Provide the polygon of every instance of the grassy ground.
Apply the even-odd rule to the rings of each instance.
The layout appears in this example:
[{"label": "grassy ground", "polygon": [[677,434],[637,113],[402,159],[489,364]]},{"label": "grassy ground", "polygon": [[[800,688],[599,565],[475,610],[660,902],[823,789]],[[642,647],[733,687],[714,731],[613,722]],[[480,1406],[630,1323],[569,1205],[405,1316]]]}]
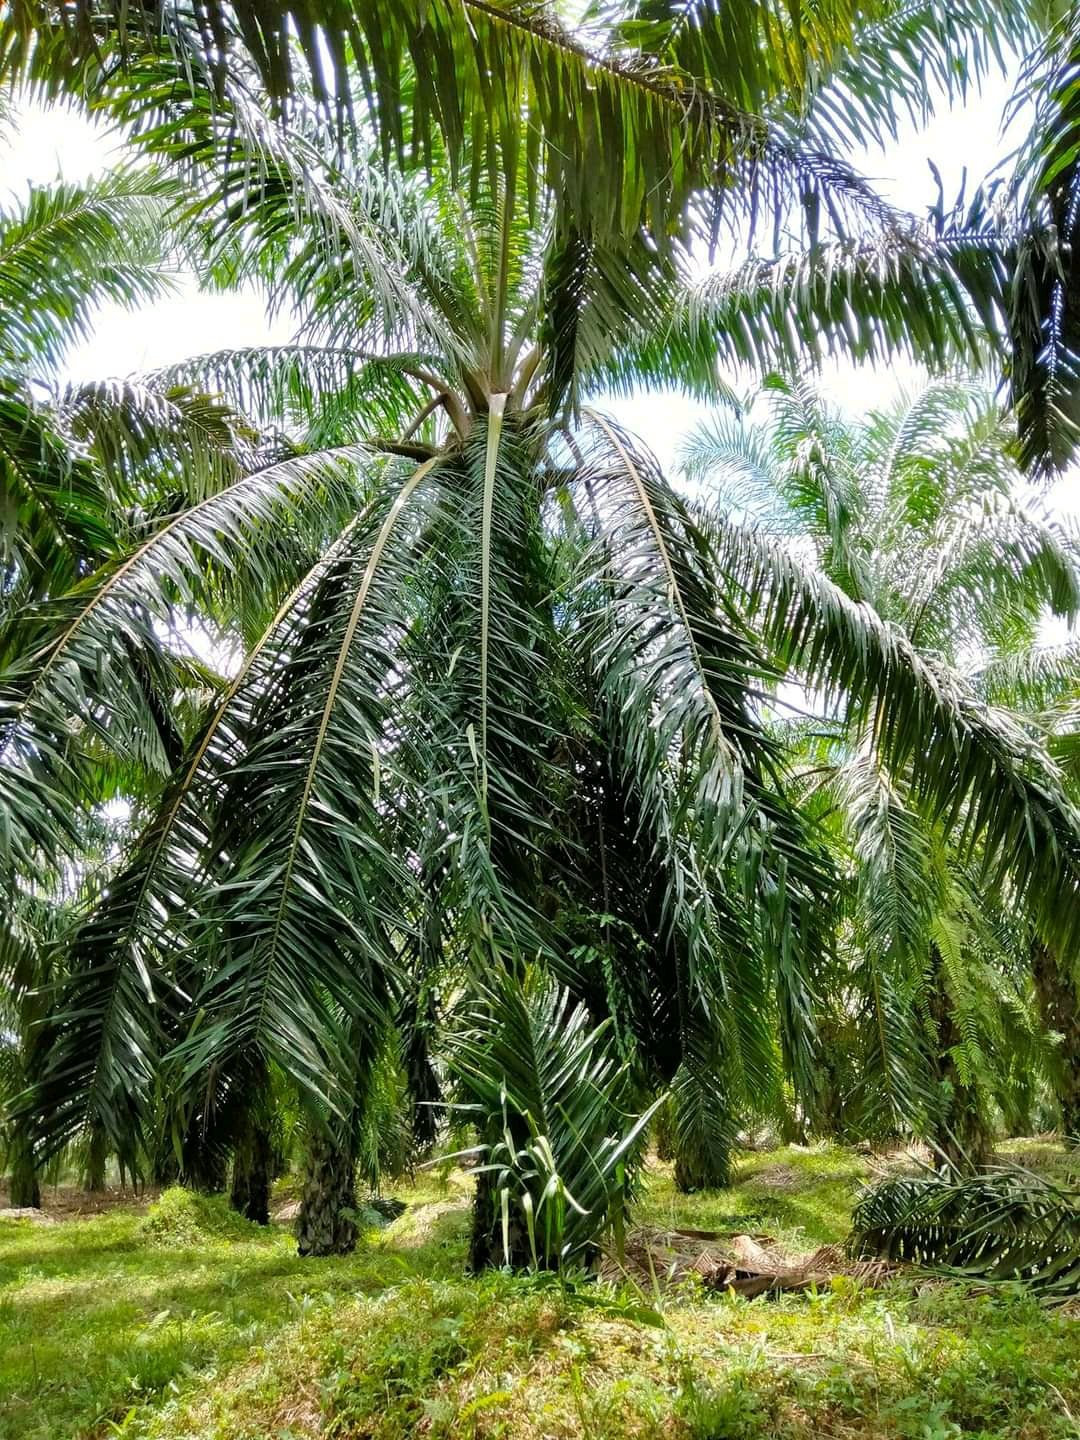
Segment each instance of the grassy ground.
[{"label": "grassy ground", "polygon": [[[117,1435],[153,1440],[288,1440],[317,1436],[372,1440],[575,1437],[597,1440],[636,1436],[720,1440],[766,1435],[786,1440],[814,1437],[1080,1437],[1080,1317],[1039,1310],[1020,1293],[979,1294],[961,1286],[907,1276],[873,1292],[842,1278],[822,1292],[746,1302],[686,1288],[661,1296],[591,1287],[568,1290],[541,1279],[463,1276],[469,1186],[454,1173],[403,1192],[411,1209],[388,1230],[371,1233],[351,1258],[299,1261],[285,1226],[262,1231],[237,1220],[220,1204],[169,1192],[146,1213],[124,1208],[49,1225],[0,1221],[0,1440],[55,1440]],[[644,1223],[769,1234],[805,1248],[844,1237],[852,1196],[871,1171],[868,1160],[840,1150],[791,1150],[745,1156],[736,1186],[709,1196],[678,1197],[663,1166],[655,1169],[638,1211]],[[1063,1170],[1061,1152],[1029,1143],[1017,1149],[1024,1164]]]}]

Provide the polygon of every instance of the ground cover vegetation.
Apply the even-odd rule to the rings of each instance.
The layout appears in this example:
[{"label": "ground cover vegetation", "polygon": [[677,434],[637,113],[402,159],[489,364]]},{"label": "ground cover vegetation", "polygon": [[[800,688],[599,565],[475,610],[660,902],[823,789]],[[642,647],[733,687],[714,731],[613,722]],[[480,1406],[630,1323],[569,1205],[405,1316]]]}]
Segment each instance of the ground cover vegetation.
[{"label": "ground cover vegetation", "polygon": [[[694,1339],[643,1341],[657,1295],[626,1299],[605,1269],[675,1185],[679,1218],[727,1204],[739,1137],[874,1144],[924,1140],[933,1174],[891,1180],[859,1202],[853,1246],[983,1280],[1004,1357],[1037,1322],[1060,1344],[1035,1411],[967,1412],[937,1391],[924,1356],[874,1382],[873,1423],[901,1434],[1066,1433],[1068,1323],[1033,1310],[1078,1288],[1074,1182],[987,1168],[1003,1135],[1080,1132],[1080,824],[1076,646],[1043,642],[1047,620],[1071,626],[1080,607],[1079,544],[1043,491],[1076,449],[1077,10],[1008,4],[776,6],[592,7],[579,17],[512,3],[115,5],[17,0],[0,19],[0,81],[80,106],[124,135],[124,163],[84,184],[32,188],[0,211],[0,459],[4,504],[0,606],[0,1096],[10,1205],[35,1208],[44,1178],[78,1169],[90,1194],[113,1178],[168,1187],[153,1211],[71,1222],[94,1288],[97,1251],[126,1258],[135,1291],[71,1424],[179,1425],[181,1351],[195,1375],[278,1338],[253,1382],[331,1433],[517,1433],[484,1393],[448,1394],[444,1376],[518,1367],[543,1337],[620,1324],[641,1368],[621,1366],[626,1423],[717,1435],[869,1421],[811,1398],[820,1375],[698,1381]],[[971,88],[1017,51],[1034,118],[1009,176],[923,218],[885,206],[846,155]],[[291,344],[205,354],[143,378],[66,386],[63,358],[103,300],[144,303],[183,265],[211,288],[253,285],[296,327]],[[604,412],[605,396],[674,387],[717,406],[671,476]],[[821,401],[812,371],[828,352],[876,364],[904,354],[932,372],[918,394],[852,422]],[[470,1170],[470,1222],[413,1247],[381,1193],[439,1155]],[[195,1302],[200,1339],[144,1312],[176,1246],[210,1290],[233,1254],[245,1301],[243,1324]],[[825,1298],[771,1300],[797,1331],[849,1306],[895,1349],[895,1300],[841,1276]],[[798,1203],[779,1187],[752,1228],[843,1241],[852,1194]],[[559,1371],[552,1402],[567,1433],[604,1433],[584,1360]],[[351,1344],[435,1314],[432,1353],[348,1356]],[[14,1231],[24,1265],[75,1267],[59,1230]],[[297,1260],[270,1223],[274,1184],[293,1173]],[[200,1415],[190,1433],[273,1433],[270,1421]],[[905,1290],[912,1326],[960,1289]],[[35,1301],[33,1272],[11,1291],[16,1331]],[[709,1334],[721,1301],[679,1296]],[[490,1310],[503,1338],[461,1339]],[[724,1324],[764,1325],[731,1299]],[[643,1167],[650,1136],[671,1172]],[[290,1400],[289,1371],[320,1377]],[[377,1400],[406,1396],[377,1430]]]},{"label": "ground cover vegetation", "polygon": [[[676,1287],[601,1286],[490,1270],[480,1279],[464,1274],[471,1223],[468,1178],[452,1171],[394,1187],[411,1207],[388,1227],[366,1229],[354,1253],[315,1262],[298,1258],[287,1221],[259,1227],[236,1216],[223,1199],[168,1189],[160,1199],[48,1224],[1,1220],[3,1260],[0,1435],[17,1437],[112,1435],[227,1440],[317,1436],[634,1436],[751,1437],[767,1431],[784,1436],[1071,1436],[1079,1398],[1075,1316],[1068,1307],[1047,1309],[1021,1287],[973,1288],[972,1283],[905,1274],[876,1289],[842,1277],[811,1292],[749,1301],[707,1290],[691,1278]],[[844,1240],[857,1188],[881,1172],[868,1156],[828,1146],[740,1155],[732,1188],[687,1197],[674,1187],[670,1165],[653,1164],[636,1219],[644,1226],[766,1231],[798,1248]],[[1075,1163],[1056,1143],[1026,1143],[998,1157],[1075,1186]],[[274,1197],[282,1210],[295,1185]]]}]

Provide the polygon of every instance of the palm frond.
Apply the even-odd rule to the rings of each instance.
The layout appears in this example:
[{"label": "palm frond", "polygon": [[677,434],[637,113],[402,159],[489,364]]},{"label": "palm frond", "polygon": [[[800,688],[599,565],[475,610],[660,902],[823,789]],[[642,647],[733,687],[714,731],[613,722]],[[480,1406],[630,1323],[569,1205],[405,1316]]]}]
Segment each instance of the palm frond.
[{"label": "palm frond", "polygon": [[362,438],[361,433],[391,436],[404,430],[430,394],[446,383],[438,376],[438,358],[419,353],[381,354],[309,344],[298,344],[224,351],[188,358],[151,377],[154,383],[220,392],[236,409],[266,425],[304,426],[310,442],[312,426],[325,426],[329,412],[340,411],[354,430],[353,440]]},{"label": "palm frond", "polygon": [[917,1263],[960,1278],[991,1283],[1023,1282],[1044,1302],[1062,1303],[1080,1291],[1080,1209],[1075,1192],[1024,1170],[1004,1168],[961,1180],[942,1174],[886,1181],[863,1196],[854,1209],[852,1245],[855,1253]]},{"label": "palm frond", "polygon": [[313,594],[300,636],[278,635],[278,671],[255,705],[248,746],[230,765],[210,852],[227,858],[227,867],[207,893],[197,929],[208,960],[192,1029],[174,1056],[190,1083],[231,1055],[261,1053],[334,1110],[348,1109],[331,1077],[340,1077],[350,1023],[361,1018],[366,1034],[385,1026],[394,992],[395,937],[410,931],[412,879],[401,844],[394,842],[400,796],[393,783],[393,752],[381,753],[393,738],[395,698],[402,685],[388,641],[418,531],[408,509],[436,465],[419,466],[390,493],[374,501],[370,514]]},{"label": "palm frond", "polygon": [[482,1220],[490,1232],[479,1239],[492,1257],[541,1269],[570,1269],[589,1262],[606,1234],[621,1235],[633,1189],[634,1163],[654,1109],[635,1115],[630,1074],[612,1051],[607,1023],[595,1027],[585,1008],[539,970],[529,970],[522,979],[506,977],[492,981],[459,1010],[448,1058],[467,1113],[477,1126],[483,1175],[489,1176],[496,1203]]},{"label": "palm frond", "polygon": [[235,480],[231,485],[156,525],[146,540],[61,596],[43,601],[19,617],[20,636],[0,680],[5,815],[3,863],[29,865],[39,847],[54,855],[69,827],[70,807],[85,804],[87,747],[89,743],[161,775],[171,768],[160,724],[140,671],[162,652],[159,628],[174,638],[202,599],[213,614],[219,571],[228,576],[243,603],[281,595],[281,531],[294,541],[324,533],[336,516],[347,521],[362,499],[354,464],[368,452],[355,446],[336,454],[293,457]]},{"label": "palm frond", "polygon": [[546,252],[540,344],[545,370],[544,398],[554,414],[567,405],[574,411],[587,393],[630,394],[650,385],[665,387],[679,385],[692,394],[714,402],[725,393],[725,384],[718,371],[716,342],[705,326],[680,325],[677,320],[686,290],[686,256],[659,252],[646,233],[602,239],[587,234],[566,216],[559,216]]},{"label": "palm frond", "polygon": [[927,961],[927,933],[937,911],[941,886],[932,837],[922,817],[908,809],[872,753],[854,755],[835,778],[834,789],[855,859],[855,922],[859,943],[850,983],[865,1002],[865,1073],[859,1077],[860,1088],[871,1095],[865,1112],[871,1117],[879,1093],[894,1122],[919,1130],[933,1104],[933,1079],[924,1042],[925,976]]},{"label": "palm frond", "polygon": [[[63,1147],[88,1126],[97,1125],[121,1149],[143,1133],[163,1055],[189,1020],[190,994],[184,993],[190,965],[178,966],[182,936],[196,905],[195,894],[213,867],[211,832],[229,769],[248,742],[252,710],[300,628],[313,594],[347,550],[360,523],[359,518],[338,537],[285,600],[213,708],[166,787],[152,819],[121,858],[106,889],[77,921],[64,943],[68,977],[53,1000],[41,1039],[41,1061],[31,1100],[44,1153]],[[192,972],[197,984],[206,970],[204,964]]]},{"label": "palm frond", "polygon": [[745,1071],[748,1093],[764,1093],[771,1085],[773,1017],[753,951],[760,944],[776,969],[785,1057],[801,1088],[812,1089],[810,977],[819,943],[814,916],[831,883],[813,842],[787,803],[781,757],[753,709],[771,672],[710,573],[700,531],[651,462],[608,422],[588,411],[587,418],[601,439],[582,477],[595,484],[607,512],[593,578],[603,599],[590,659],[601,677],[601,697],[610,705],[622,763],[640,794],[645,822],[664,854],[681,860],[669,894],[668,923],[687,949],[688,989],[716,1025],[728,1027],[728,1063]]},{"label": "palm frond", "polygon": [[112,380],[65,386],[54,401],[58,417],[80,447],[85,449],[107,479],[112,497],[147,507],[152,503],[154,490],[171,500],[178,494],[195,503],[238,479],[257,464],[256,435],[249,422],[218,399],[185,385],[161,386],[148,381]]},{"label": "palm frond", "polygon": [[63,591],[76,582],[88,567],[97,569],[116,549],[117,537],[111,521],[112,499],[85,455],[73,449],[57,415],[24,386],[0,376],[0,503],[4,518],[0,538],[0,617],[6,618],[24,604]]},{"label": "palm frond", "polygon": [[[760,6],[750,27],[711,29],[739,59],[720,77],[671,69],[670,36],[663,21],[641,51],[566,27],[552,7],[486,0],[411,0],[390,10],[375,3],[325,3],[317,13],[293,4],[213,1],[205,15],[175,0],[149,24],[125,8],[93,0],[71,0],[58,22],[33,0],[19,0],[0,31],[0,77],[29,76],[46,88],[89,86],[132,73],[146,56],[174,51],[212,96],[247,80],[253,70],[270,95],[283,102],[296,93],[298,55],[313,82],[315,101],[346,113],[352,107],[351,63],[360,73],[365,103],[385,152],[428,154],[443,145],[453,167],[485,155],[488,172],[527,176],[533,199],[541,183],[594,231],[630,235],[645,220],[660,241],[703,185],[713,185],[713,226],[726,201],[755,214],[787,211],[793,199],[826,211],[839,223],[851,208],[880,217],[884,209],[846,165],[801,143],[797,127],[764,120],[743,102],[753,93],[762,105],[783,93],[783,69],[764,89],[739,85],[789,31],[775,20],[762,27]],[[283,37],[295,33],[299,50]]]},{"label": "palm frond", "polygon": [[[671,1085],[672,1137],[675,1154],[675,1184],[684,1193],[728,1187],[732,1178],[732,1155],[742,1114],[724,1083],[723,1054],[708,1054],[708,1046],[699,1043],[692,1047],[674,1077]],[[767,1097],[760,1096],[763,1110]]]},{"label": "palm frond", "polygon": [[895,5],[887,3],[858,9],[858,28],[853,31],[854,43],[837,51],[833,65],[813,76],[806,107],[808,128],[823,144],[850,145],[895,141],[905,121],[921,129],[941,105],[955,105],[976,92],[994,71],[1006,76],[1013,54],[1029,54],[1044,29],[1042,7],[1005,0],[956,0],[945,6],[931,0]]},{"label": "palm frond", "polygon": [[875,237],[827,243],[771,260],[750,259],[733,271],[713,273],[689,286],[676,314],[674,330],[706,333],[723,363],[757,371],[798,370],[835,354],[878,365],[901,354],[940,370],[963,362],[984,365],[991,346],[1001,338],[1009,275],[1002,241],[990,235],[962,234],[936,236],[915,226],[890,229]]},{"label": "palm frond", "polygon": [[[1070,639],[1058,644],[1035,645],[1018,653],[1009,648],[1002,648],[985,658],[973,671],[971,679],[978,692],[994,705],[1011,705],[1027,713],[1047,712],[1059,707],[1067,707],[1080,685],[1080,642]],[[1046,719],[1053,725],[1055,717],[1047,715]]]},{"label": "palm frond", "polygon": [[164,216],[177,197],[176,183],[150,168],[114,170],[83,184],[64,182],[30,188],[25,200],[0,218],[0,301],[5,317],[0,339],[0,354],[20,366],[54,367],[74,340],[87,339],[97,306],[106,300],[132,307],[157,296],[167,288],[170,280],[162,268]]},{"label": "palm frond", "polygon": [[1019,207],[1021,231],[1012,272],[1012,317],[1013,345],[1011,385],[1019,423],[1022,461],[1036,474],[1063,469],[1076,450],[1080,428],[1080,305],[1078,301],[1077,241],[1080,236],[1080,166],[1077,161],[1080,132],[1080,83],[1077,78],[1080,38],[1076,8],[1069,7],[1027,64],[1015,102],[1033,101],[1036,113],[1011,186]]}]

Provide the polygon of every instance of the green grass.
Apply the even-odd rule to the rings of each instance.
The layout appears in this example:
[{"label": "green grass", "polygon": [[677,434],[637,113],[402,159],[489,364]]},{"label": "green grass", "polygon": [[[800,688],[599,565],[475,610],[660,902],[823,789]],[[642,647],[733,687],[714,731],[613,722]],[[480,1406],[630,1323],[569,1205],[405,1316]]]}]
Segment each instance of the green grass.
[{"label": "green grass", "polygon": [[[654,1437],[707,1440],[903,1437],[931,1440],[963,1435],[1039,1440],[1080,1434],[1080,1321],[1066,1312],[1043,1312],[1020,1293],[977,1294],[970,1288],[910,1276],[872,1292],[841,1278],[822,1293],[747,1302],[690,1288],[660,1297],[493,1274],[476,1279],[462,1273],[468,1222],[466,1184],[457,1174],[444,1183],[432,1176],[406,1194],[412,1208],[386,1231],[369,1233],[354,1257],[301,1262],[284,1227],[261,1231],[232,1217],[223,1205],[169,1192],[148,1216],[125,1210],[52,1225],[0,1221],[0,1440],[64,1440],[117,1434],[151,1440],[290,1440],[320,1435],[345,1440],[429,1440]],[[770,1234],[807,1247],[843,1237],[853,1193],[868,1174],[867,1161],[844,1150],[791,1150],[743,1157],[734,1187],[712,1195],[677,1197],[663,1166],[654,1171],[638,1212],[647,1223]],[[1060,1152],[1027,1146],[1023,1162],[1064,1170]]]},{"label": "green grass", "polygon": [[770,1234],[787,1243],[813,1248],[818,1244],[843,1241],[847,1233],[850,1210],[857,1191],[871,1178],[866,1159],[855,1154],[827,1146],[810,1149],[792,1148],[743,1155],[736,1168],[734,1183],[729,1189],[687,1196],[676,1192],[668,1166],[657,1167],[637,1211],[642,1221],[656,1225],[722,1231],[742,1230],[756,1234]]}]

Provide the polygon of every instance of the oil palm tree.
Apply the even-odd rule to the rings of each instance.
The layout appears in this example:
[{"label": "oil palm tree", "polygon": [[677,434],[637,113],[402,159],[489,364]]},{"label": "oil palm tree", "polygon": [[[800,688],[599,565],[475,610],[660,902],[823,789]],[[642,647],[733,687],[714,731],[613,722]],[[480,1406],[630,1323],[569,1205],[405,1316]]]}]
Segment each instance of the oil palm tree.
[{"label": "oil palm tree", "polygon": [[[638,444],[587,403],[589,389],[641,379],[710,387],[716,352],[703,330],[668,324],[687,288],[676,259],[639,236],[611,251],[567,233],[558,198],[489,181],[481,164],[467,200],[446,167],[428,178],[322,153],[319,144],[184,98],[171,76],[168,123],[144,131],[143,144],[202,166],[201,197],[184,211],[217,278],[257,277],[302,318],[295,345],[206,357],[168,379],[218,386],[257,418],[285,428],[293,454],[254,469],[149,527],[139,547],[88,579],[11,695],[21,790],[34,844],[60,848],[80,777],[50,765],[58,733],[87,722],[102,748],[127,754],[139,732],[116,626],[175,631],[183,614],[217,625],[242,656],[102,902],[85,915],[69,951],[74,979],[56,1018],[36,1097],[41,1127],[55,1144],[91,1120],[119,1139],[138,1129],[159,1074],[197,1117],[222,1111],[253,1063],[281,1067],[345,1144],[375,1059],[402,1017],[538,963],[613,1026],[647,1084],[679,1078],[695,1097],[685,1111],[721,1140],[739,1096],[775,1087],[782,1066],[804,1095],[813,1086],[813,978],[829,881],[817,844],[790,802],[786,761],[759,708],[787,667],[891,718],[876,731],[878,753],[928,806],[961,821],[960,833],[1067,937],[1077,926],[1078,822],[1046,755],[939,670],[867,605],[686,506]],[[145,97],[155,123],[165,101]]]},{"label": "oil palm tree", "polygon": [[[774,377],[762,393],[760,418],[725,415],[700,428],[686,445],[690,473],[718,481],[729,512],[743,515],[739,525],[728,521],[728,549],[749,559],[763,534],[786,546],[793,572],[842,596],[934,670],[938,685],[1001,706],[1002,655],[1021,658],[1034,652],[1039,622],[1049,610],[1074,620],[1080,588],[1076,537],[1023,487],[1014,424],[979,383],[952,378],[931,382],[915,396],[861,422],[848,421],[805,382]],[[830,985],[829,1033],[851,1035],[859,1053],[853,1070],[839,1074],[844,1047],[834,1046],[831,1104],[843,1106],[848,1123],[867,1126],[883,1108],[893,1123],[928,1130],[949,1158],[986,1158],[985,1099],[991,1096],[1007,1110],[1019,1079],[1028,1085],[1040,1059],[1029,963],[1032,919],[1024,916],[1009,876],[1012,854],[990,855],[975,842],[964,806],[927,805],[907,766],[891,763],[881,746],[891,720],[880,705],[867,709],[840,690],[817,722],[800,722],[812,801],[847,846],[853,888]],[[997,658],[998,689],[990,693],[987,664]]]},{"label": "oil palm tree", "polygon": [[[640,334],[641,317],[621,304],[611,276],[600,272],[574,326],[543,349],[551,278],[543,263],[551,212],[529,219],[525,192],[499,197],[472,219],[450,185],[392,184],[364,169],[320,188],[297,152],[243,209],[247,248],[238,254],[215,192],[204,203],[218,264],[279,279],[308,310],[307,332],[287,350],[214,357],[188,367],[189,376],[239,389],[250,409],[319,436],[323,449],[252,473],[165,522],[124,565],[101,570],[18,699],[20,781],[53,816],[57,844],[74,789],[58,797],[43,759],[57,715],[48,682],[68,653],[91,655],[129,607],[134,582],[148,629],[177,627],[177,596],[217,617],[235,598],[231,633],[243,641],[257,590],[275,610],[168,793],[159,815],[74,942],[80,961],[41,1090],[63,1136],[90,1113],[119,1140],[131,1127],[116,1097],[147,1101],[147,1054],[117,1040],[163,1028],[131,975],[158,974],[197,1003],[192,1030],[169,1063],[232,1086],[251,1055],[278,1064],[338,1113],[352,1114],[409,971],[431,964],[481,974],[543,956],[554,970],[581,970],[564,948],[601,908],[594,868],[575,863],[632,780],[624,765],[649,767],[653,778],[631,803],[671,849],[669,867],[625,921],[685,934],[699,979],[681,965],[685,1032],[698,1023],[711,1056],[726,1029],[764,1029],[769,990],[751,961],[754,928],[790,930],[792,910],[773,903],[775,862],[783,864],[793,898],[809,865],[775,784],[777,763],[745,710],[742,686],[757,662],[736,625],[714,685],[650,754],[607,729],[633,706],[641,724],[678,666],[702,676],[701,647],[716,629],[678,506],[608,422],[597,417],[575,438],[564,435],[570,389],[606,373],[619,333]],[[679,601],[685,631],[694,605],[701,634],[664,654],[639,653],[637,640],[669,611],[666,577],[689,565],[691,587]],[[744,972],[737,985],[758,1007],[711,1018],[692,995],[720,982],[718,934]],[[134,736],[93,675],[77,705],[110,714],[99,741],[126,751]],[[674,745],[728,771],[671,788],[665,756]],[[197,941],[180,945],[178,899],[204,884]],[[612,593],[629,639],[611,635],[596,619]],[[743,914],[721,892],[724,866],[749,890]],[[641,277],[671,283],[671,272],[640,246]],[[316,548],[315,566],[296,577],[299,536]],[[688,855],[690,803],[707,852]],[[663,958],[637,1004],[667,984]],[[417,944],[431,910],[439,944]],[[638,564],[623,549],[641,548],[647,569],[630,585]],[[732,740],[721,734],[722,704],[731,704]],[[286,751],[309,756],[305,770],[281,762]],[[271,906],[257,919],[248,885]],[[276,849],[284,865],[273,878],[264,866]],[[760,820],[746,828],[744,788]],[[592,989],[605,996],[598,952]],[[357,436],[396,423],[397,436]],[[612,551],[598,572],[593,544]]]},{"label": "oil palm tree", "polygon": [[[717,325],[695,324],[676,244],[657,244],[657,222],[690,169],[679,165],[642,221],[641,174],[629,165],[615,227],[589,226],[583,179],[487,162],[516,152],[507,135],[488,148],[474,110],[457,139],[421,96],[410,113],[429,116],[430,177],[372,163],[362,130],[351,155],[328,154],[303,110],[291,135],[266,124],[249,92],[188,49],[173,59],[134,44],[117,89],[95,92],[164,163],[184,166],[200,196],[178,213],[218,282],[255,277],[302,317],[294,346],[206,358],[175,379],[215,383],[260,419],[285,428],[289,452],[150,522],[137,545],[33,620],[40,636],[9,680],[10,747],[23,804],[13,817],[24,854],[63,852],[66,822],[91,793],[58,737],[89,733],[99,754],[137,754],[145,717],[132,701],[131,645],[199,618],[239,654],[236,667],[102,901],[83,916],[70,945],[71,982],[52,1026],[35,1102],[49,1144],[94,1123],[129,1145],[160,1082],[201,1125],[243,1092],[252,1064],[286,1071],[344,1145],[374,1062],[405,1017],[411,1075],[425,1074],[420,1005],[538,962],[614,1026],[647,1084],[679,1077],[704,1150],[729,1132],[733,1096],[774,1087],[782,1066],[804,1093],[812,1086],[812,969],[828,883],[818,849],[790,804],[782,751],[760,720],[759,701],[789,661],[897,714],[880,743],[928,797],[962,808],[991,856],[1020,836],[1019,889],[1057,888],[1060,933],[1075,925],[1075,817],[1044,760],[861,612],[812,591],[783,649],[779,611],[759,644],[740,587],[744,565],[675,494],[640,447],[586,402],[590,388],[661,380],[707,392],[715,383]],[[793,180],[888,220],[852,178],[751,127],[751,176],[732,158],[713,177],[726,206],[784,214]],[[577,41],[540,36],[591,77]],[[598,83],[639,94],[616,58]],[[792,577],[779,558],[761,597],[781,593]],[[49,68],[49,46],[26,61]],[[702,133],[716,141],[711,102]]]},{"label": "oil palm tree", "polygon": [[[990,653],[976,677],[981,693],[992,703],[1010,706],[1038,730],[1061,768],[1067,786],[1075,796],[1080,773],[1077,766],[1080,681],[1080,652],[1073,636],[1020,648],[1006,642]],[[1048,1069],[1052,1088],[1059,1105],[1061,1131],[1068,1144],[1080,1141],[1080,1008],[1075,950],[1061,950],[1036,933],[1030,936],[1030,966],[1044,1028],[1055,1039]]]}]

